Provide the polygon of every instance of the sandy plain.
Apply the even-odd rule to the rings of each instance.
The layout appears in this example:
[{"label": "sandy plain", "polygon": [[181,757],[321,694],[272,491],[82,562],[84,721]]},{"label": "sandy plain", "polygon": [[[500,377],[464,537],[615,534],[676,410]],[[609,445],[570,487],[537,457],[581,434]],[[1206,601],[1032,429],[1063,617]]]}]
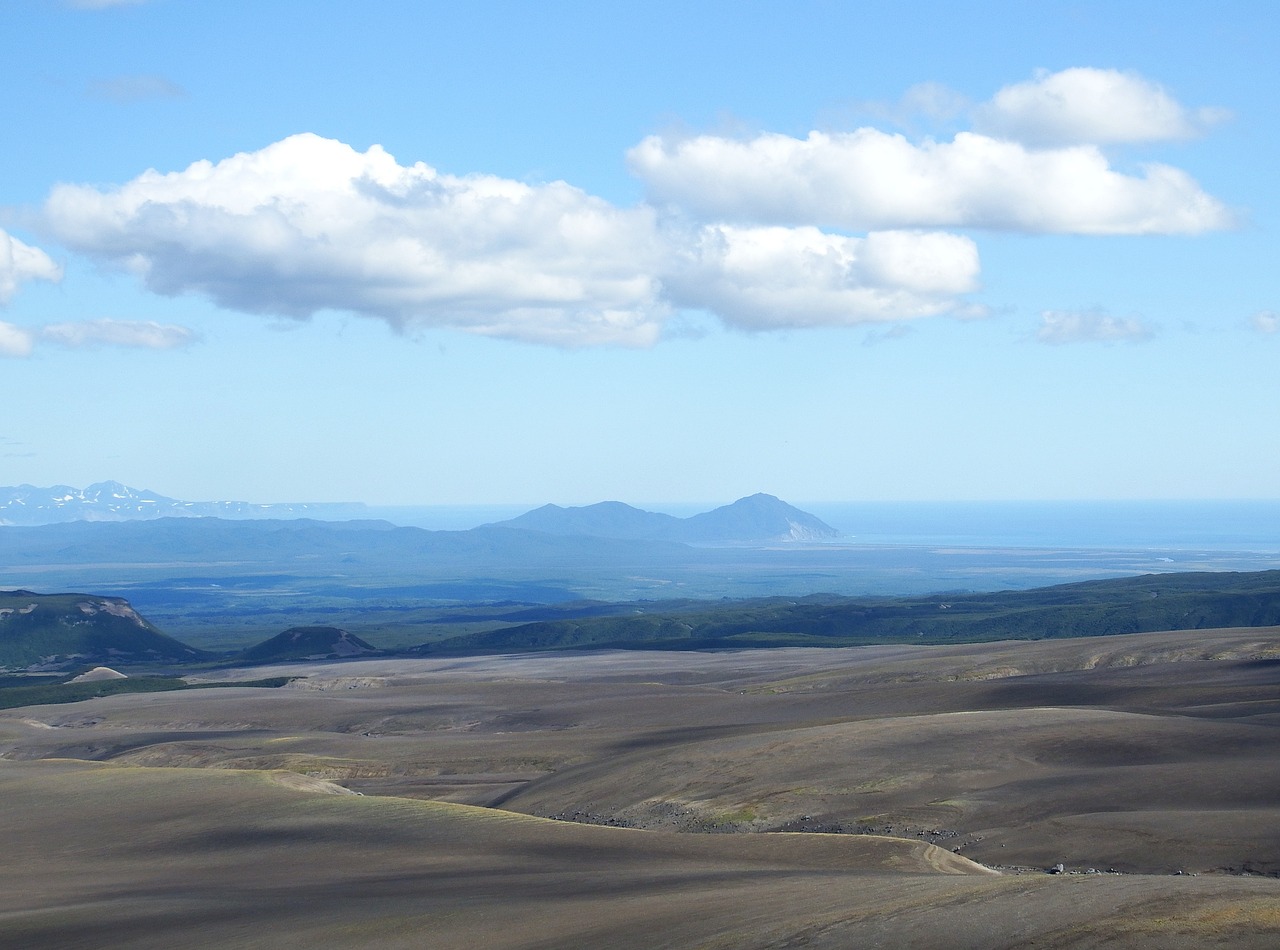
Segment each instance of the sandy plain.
[{"label": "sandy plain", "polygon": [[[1280,945],[1280,629],[1262,628],[1023,643],[691,653],[600,653],[283,665],[270,671],[304,677],[283,690],[225,689],[134,695],[0,712],[0,783],[6,860],[0,870],[0,943],[16,946],[841,947],[1269,947]],[[262,676],[260,667],[216,678]]]}]

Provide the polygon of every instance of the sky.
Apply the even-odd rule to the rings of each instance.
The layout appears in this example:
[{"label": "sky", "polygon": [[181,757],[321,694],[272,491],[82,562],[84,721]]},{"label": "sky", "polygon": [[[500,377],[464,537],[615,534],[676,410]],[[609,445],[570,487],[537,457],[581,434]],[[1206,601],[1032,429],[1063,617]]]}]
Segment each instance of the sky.
[{"label": "sky", "polygon": [[1280,8],[1271,2],[865,2],[535,3],[284,0],[0,0],[0,485],[83,485],[109,479],[186,500],[359,501],[380,505],[717,502],[764,490],[790,501],[1240,499],[1280,498],[1280,99]]}]

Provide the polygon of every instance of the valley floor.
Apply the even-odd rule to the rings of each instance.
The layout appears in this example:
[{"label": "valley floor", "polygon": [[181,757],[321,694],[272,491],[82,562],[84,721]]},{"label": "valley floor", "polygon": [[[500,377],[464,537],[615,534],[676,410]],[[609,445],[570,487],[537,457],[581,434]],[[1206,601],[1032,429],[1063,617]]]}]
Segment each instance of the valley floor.
[{"label": "valley floor", "polygon": [[5,802],[4,865],[0,870],[0,942],[15,946],[304,946],[561,947],[566,946],[1273,947],[1280,939],[1280,628],[1264,628],[946,647],[757,650],[726,653],[603,653],[303,664],[269,670],[303,677],[282,690],[226,689],[130,695],[0,712],[0,801]]}]

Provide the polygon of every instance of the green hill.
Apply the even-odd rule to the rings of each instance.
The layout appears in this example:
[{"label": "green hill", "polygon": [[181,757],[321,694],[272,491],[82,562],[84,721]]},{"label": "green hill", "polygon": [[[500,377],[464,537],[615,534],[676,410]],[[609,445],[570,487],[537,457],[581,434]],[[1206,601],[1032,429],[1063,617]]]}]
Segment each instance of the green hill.
[{"label": "green hill", "polygon": [[245,650],[238,658],[244,662],[261,663],[291,660],[303,660],[345,658],[371,654],[378,652],[374,647],[343,629],[327,626],[302,626],[291,628],[272,638]]},{"label": "green hill", "polygon": [[125,599],[77,593],[37,594],[27,590],[0,591],[0,671],[55,671],[96,664],[123,665],[143,663],[176,663],[196,661],[205,658],[205,654],[161,632],[136,612]]},{"label": "green hill", "polygon": [[547,620],[453,638],[418,648],[420,653],[471,653],[598,648],[696,649],[800,645],[839,646],[889,642],[934,643],[1097,636],[1166,630],[1280,625],[1280,571],[1163,574],[1070,584],[1020,591],[903,598],[853,598],[822,595],[800,599],[773,598],[722,603],[691,602],[677,608],[655,602],[636,602],[630,614]]}]

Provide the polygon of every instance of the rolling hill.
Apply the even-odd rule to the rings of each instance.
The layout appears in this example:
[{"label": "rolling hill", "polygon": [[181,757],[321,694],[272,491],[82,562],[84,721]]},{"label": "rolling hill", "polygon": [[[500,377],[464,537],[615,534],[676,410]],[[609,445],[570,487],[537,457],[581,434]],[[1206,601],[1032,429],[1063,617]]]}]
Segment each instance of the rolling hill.
[{"label": "rolling hill", "polygon": [[96,664],[121,665],[135,663],[181,663],[201,660],[206,654],[162,633],[135,611],[127,601],[120,598],[74,593],[44,595],[21,590],[0,591],[0,670],[55,671]]},{"label": "rolling hill", "polygon": [[344,629],[328,626],[301,626],[291,628],[266,641],[244,651],[239,657],[243,662],[256,663],[311,659],[343,659],[373,654],[378,652],[374,647]]},{"label": "rolling hill", "polygon": [[[578,601],[546,606],[512,603],[459,613],[459,618],[497,627],[431,641],[399,655],[455,655],[590,649],[733,649],[750,647],[841,646],[880,643],[956,643],[1003,640],[1065,639],[1158,631],[1280,625],[1280,571],[1156,574],[1022,590],[916,597],[851,597],[823,595],[726,600],[639,601],[620,603]],[[19,590],[0,593],[0,671],[57,671],[92,665],[165,664],[175,666],[218,659],[160,632],[121,598],[81,594],[42,595]],[[296,626],[224,660],[256,664],[307,659],[341,659],[386,653],[344,629],[326,625]]]},{"label": "rolling hill", "polygon": [[1019,591],[903,598],[855,598],[821,595],[799,599],[773,598],[727,602],[686,602],[675,607],[653,602],[633,604],[630,613],[546,620],[461,636],[419,648],[422,653],[474,653],[595,648],[698,649],[782,646],[843,646],[883,642],[931,643],[1051,639],[1158,631],[1280,625],[1280,571],[1163,574],[1069,584]]}]

